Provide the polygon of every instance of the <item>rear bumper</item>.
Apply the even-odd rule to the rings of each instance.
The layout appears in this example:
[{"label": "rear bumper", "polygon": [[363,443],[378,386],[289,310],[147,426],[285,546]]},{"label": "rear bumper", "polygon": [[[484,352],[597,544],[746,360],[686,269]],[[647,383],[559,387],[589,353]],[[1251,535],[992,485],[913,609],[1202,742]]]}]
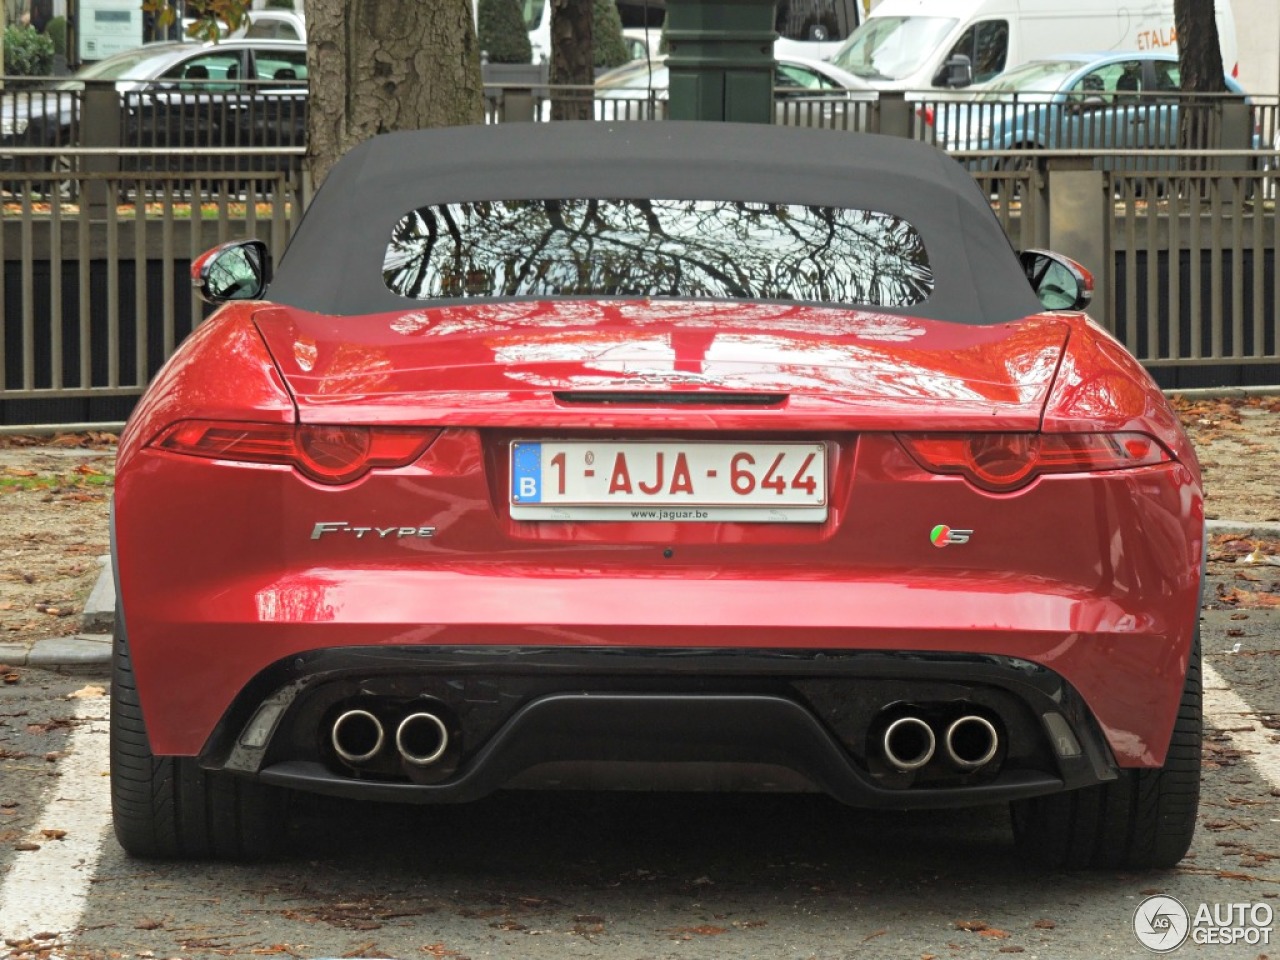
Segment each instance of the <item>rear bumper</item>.
[{"label": "rear bumper", "polygon": [[[201,757],[204,765],[311,792],[374,800],[427,803],[468,801],[507,786],[662,786],[764,789],[816,789],[855,806],[913,808],[966,806],[1079,788],[1115,777],[1115,762],[1080,695],[1054,672],[1024,660],[995,656],[815,650],[415,647],[315,651],[274,664],[253,679],[220,723]],[[907,713],[924,718],[942,736],[947,723],[963,714],[986,716],[1000,734],[997,755],[979,770],[956,769],[942,750],[919,770],[904,773],[886,764],[879,748],[887,718]],[[427,709],[442,719],[450,734],[440,761],[418,768],[398,757],[392,732],[400,718]],[[375,714],[387,730],[386,742],[370,760],[350,764],[336,755],[330,737],[335,718],[351,708]]]}]

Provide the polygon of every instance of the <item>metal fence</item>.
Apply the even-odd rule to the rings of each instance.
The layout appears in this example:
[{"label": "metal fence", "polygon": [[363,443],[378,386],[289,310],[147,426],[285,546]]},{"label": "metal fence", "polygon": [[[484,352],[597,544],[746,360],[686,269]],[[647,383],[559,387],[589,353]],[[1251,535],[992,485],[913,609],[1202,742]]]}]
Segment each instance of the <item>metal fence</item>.
[{"label": "metal fence", "polygon": [[[200,252],[224,240],[251,235],[266,240],[277,254],[283,249],[309,198],[301,167],[301,145],[211,149],[165,146],[3,148],[0,178],[0,423],[122,420],[159,366],[207,312],[190,288],[189,264]],[[1097,292],[1092,313],[1169,386],[1196,385],[1180,378],[1205,371],[1218,382],[1280,381],[1277,178],[1274,105],[1261,112],[1254,104],[1252,147],[1228,151],[1023,149],[952,151],[983,187],[1014,248],[1050,247],[1077,258],[1096,274]],[[920,102],[890,97],[833,103],[828,97],[779,100],[780,120],[841,130],[872,130],[927,139],[929,124]],[[636,116],[660,119],[663,100],[645,99]],[[538,100],[530,94],[522,107],[529,120],[542,119]],[[490,103],[494,111],[511,107],[504,91]]]},{"label": "metal fence", "polygon": [[1103,263],[1110,272],[1103,285],[1110,299],[1103,307],[1112,332],[1149,368],[1247,366],[1280,363],[1278,340],[1280,293],[1275,257],[1280,244],[1274,197],[1276,181],[1269,171],[1255,169],[1231,172],[1193,171],[1162,175],[1118,172],[1107,176],[1110,213],[1105,220]]},{"label": "metal fence", "polygon": [[[207,169],[174,172],[153,170],[101,173],[70,168],[89,166],[95,153],[81,148],[70,151],[63,169],[11,175],[0,198],[0,272],[0,422],[80,422],[122,419],[158,368],[208,312],[191,287],[190,264],[200,253],[226,240],[257,235],[278,255],[294,230],[308,200],[304,179],[290,170],[255,171],[250,181],[221,169],[252,162],[261,152],[218,157]],[[125,151],[125,157],[148,166],[158,155]],[[201,164],[201,155],[178,156],[180,166]]]}]

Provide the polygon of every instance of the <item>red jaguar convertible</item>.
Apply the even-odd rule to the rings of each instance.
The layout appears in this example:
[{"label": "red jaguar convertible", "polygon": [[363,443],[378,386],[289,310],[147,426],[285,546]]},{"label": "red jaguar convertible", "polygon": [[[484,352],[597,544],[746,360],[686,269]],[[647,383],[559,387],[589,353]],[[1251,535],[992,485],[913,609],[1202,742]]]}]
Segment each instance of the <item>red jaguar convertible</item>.
[{"label": "red jaguar convertible", "polygon": [[955,162],[922,143],[829,131],[670,122],[501,125],[384,135],[357,147],[330,173],[277,266],[259,240],[224,243],[192,268],[204,295],[224,305],[190,336],[148,389],[121,439],[112,536],[119,605],[112,691],[112,784],[116,833],[127,852],[144,857],[252,857],[270,852],[286,798],[300,791],[395,803],[458,802],[517,787],[823,791],[855,807],[928,808],[1008,802],[1016,845],[1052,866],[1169,867],[1187,852],[1197,815],[1200,727],[1198,612],[1204,544],[1201,476],[1194,453],[1159,390],[1132,357],[1084,313],[1092,286],[1086,270],[1053,252],[1012,250],[983,193]]}]

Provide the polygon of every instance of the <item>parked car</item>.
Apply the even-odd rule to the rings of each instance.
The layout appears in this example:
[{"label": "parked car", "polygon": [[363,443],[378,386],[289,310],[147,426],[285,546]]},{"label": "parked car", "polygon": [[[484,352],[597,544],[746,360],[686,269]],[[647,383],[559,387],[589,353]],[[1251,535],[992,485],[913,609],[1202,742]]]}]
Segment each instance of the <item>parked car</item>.
[{"label": "parked car", "polygon": [[[282,41],[224,40],[214,44],[170,43],[149,44],[96,62],[46,90],[16,91],[0,100],[0,155],[6,146],[41,147],[75,146],[79,143],[83,92],[86,81],[114,81],[123,117],[123,147],[203,147],[288,146],[305,144],[306,43]],[[129,162],[171,164],[179,162],[177,157],[131,158]],[[68,163],[66,155],[52,154],[49,164]]]},{"label": "parked car", "polygon": [[[1180,69],[1175,54],[1150,52],[1068,54],[1028,63],[1009,71],[967,101],[942,101],[925,108],[925,117],[934,127],[934,139],[948,150],[1125,149],[1155,151],[1178,147],[1180,103]],[[1144,169],[1175,164],[1172,159],[1099,157],[1096,163],[1106,169]],[[1227,87],[1237,98],[1245,97],[1238,82],[1227,78]],[[1016,156],[1006,163],[1020,163]]]},{"label": "parked car", "polygon": [[[661,56],[649,61],[633,61],[602,75],[595,83],[596,119],[651,119],[661,114],[668,98],[670,76],[665,56]],[[866,84],[851,74],[825,61],[801,57],[779,57],[775,59],[774,78],[775,99],[802,98],[833,98],[846,99],[854,92],[867,94]]]},{"label": "parked car", "polygon": [[1049,251],[1014,252],[975,180],[942,152],[914,140],[759,124],[674,122],[482,125],[379,135],[352,149],[328,174],[277,266],[261,240],[231,240],[196,259],[192,280],[220,308],[186,340],[148,388],[120,438],[111,533],[119,617],[113,650],[111,776],[116,836],[131,855],[254,857],[281,837],[285,790],[369,801],[456,802],[515,787],[818,789],[857,807],[934,808],[1010,803],[1017,846],[1052,865],[1145,869],[1177,863],[1195,829],[1200,757],[1199,609],[1205,532],[1201,470],[1176,416],[1148,373],[1084,313],[1092,283],[1084,268]]},{"label": "parked car", "polygon": [[[775,55],[781,57],[800,56],[827,60],[863,19],[863,0],[778,0],[774,9],[774,24],[777,34],[774,46]],[[551,3],[547,0],[521,0],[522,13],[528,29],[533,63],[548,61],[551,55]],[[665,0],[616,0],[625,35],[631,28],[649,26],[655,53],[664,18]]]},{"label": "parked car", "polygon": [[[1165,49],[1176,51],[1177,35],[1173,0],[1144,0],[1141,10],[1109,0],[880,0],[868,17],[830,59],[880,90],[918,92],[987,82],[1022,64],[1055,57],[1060,51],[1089,48],[1111,51]],[[1216,0],[1214,6],[1223,61],[1230,76],[1238,75],[1235,21],[1230,0]]]},{"label": "parked car", "polygon": [[240,27],[230,35],[234,38],[241,38],[271,40],[289,40],[306,41],[306,28],[304,16],[298,12],[278,10],[251,10],[246,15]]},{"label": "parked car", "polygon": [[662,28],[638,28],[623,28],[623,41],[628,53],[630,60],[652,60],[662,56],[661,48]]}]

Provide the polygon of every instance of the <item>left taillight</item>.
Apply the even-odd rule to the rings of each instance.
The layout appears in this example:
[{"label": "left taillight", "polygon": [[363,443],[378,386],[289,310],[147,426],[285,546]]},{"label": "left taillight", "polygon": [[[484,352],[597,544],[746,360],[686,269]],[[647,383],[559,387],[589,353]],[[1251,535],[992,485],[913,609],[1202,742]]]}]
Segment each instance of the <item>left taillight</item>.
[{"label": "left taillight", "polygon": [[961,475],[978,487],[995,492],[1008,492],[1021,488],[1042,474],[1107,471],[1155,465],[1170,461],[1170,454],[1152,437],[1136,432],[1057,434],[1016,433],[898,434],[899,441],[921,467],[933,473]]},{"label": "left taillight", "polygon": [[406,466],[420,457],[439,433],[439,429],[375,426],[271,424],[189,420],[170,425],[152,442],[151,446],[174,453],[203,458],[244,462],[289,465],[316,482],[333,485],[352,482],[374,468],[393,468]]}]

